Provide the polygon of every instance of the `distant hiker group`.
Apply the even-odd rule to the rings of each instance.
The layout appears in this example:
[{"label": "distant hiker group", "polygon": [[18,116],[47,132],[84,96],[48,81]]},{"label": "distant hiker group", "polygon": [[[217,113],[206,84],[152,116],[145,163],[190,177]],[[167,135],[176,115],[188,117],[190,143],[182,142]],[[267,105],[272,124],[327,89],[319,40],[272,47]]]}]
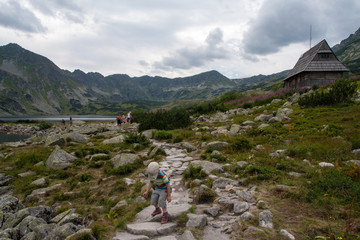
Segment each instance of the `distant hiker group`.
[{"label": "distant hiker group", "polygon": [[121,126],[122,123],[131,123],[132,119],[131,118],[131,112],[129,112],[125,115],[120,116],[122,115],[120,113],[117,117],[117,125],[120,126]]}]

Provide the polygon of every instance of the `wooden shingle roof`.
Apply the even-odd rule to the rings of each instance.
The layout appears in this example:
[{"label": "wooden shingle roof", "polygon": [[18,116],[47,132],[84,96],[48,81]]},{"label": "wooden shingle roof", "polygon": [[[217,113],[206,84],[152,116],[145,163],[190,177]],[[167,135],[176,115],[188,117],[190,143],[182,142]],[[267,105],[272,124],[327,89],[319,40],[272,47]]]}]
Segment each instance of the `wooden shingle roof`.
[{"label": "wooden shingle roof", "polygon": [[[325,39],[310,49],[301,56],[296,64],[293,69],[292,69],[284,80],[286,80],[302,72],[327,71],[345,72],[349,71],[337,58],[329,46]],[[328,58],[322,59],[317,54],[327,54],[331,55]]]}]

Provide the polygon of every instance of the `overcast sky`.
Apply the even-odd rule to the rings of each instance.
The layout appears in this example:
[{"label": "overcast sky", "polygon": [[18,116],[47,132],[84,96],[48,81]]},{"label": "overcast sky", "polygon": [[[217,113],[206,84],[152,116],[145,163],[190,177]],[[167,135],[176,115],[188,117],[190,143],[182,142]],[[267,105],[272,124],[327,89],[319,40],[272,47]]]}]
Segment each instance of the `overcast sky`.
[{"label": "overcast sky", "polygon": [[312,27],[312,46],[325,38],[331,47],[355,32],[360,26],[360,0],[103,0],[0,0],[0,45],[16,43],[25,48],[48,58],[61,68],[71,71],[79,69],[85,72],[99,72],[105,76],[117,73],[123,73],[131,76],[154,75],[169,77],[184,77],[215,69],[229,78],[237,78],[263,74],[271,74],[292,68],[302,53],[309,49],[310,23]]}]

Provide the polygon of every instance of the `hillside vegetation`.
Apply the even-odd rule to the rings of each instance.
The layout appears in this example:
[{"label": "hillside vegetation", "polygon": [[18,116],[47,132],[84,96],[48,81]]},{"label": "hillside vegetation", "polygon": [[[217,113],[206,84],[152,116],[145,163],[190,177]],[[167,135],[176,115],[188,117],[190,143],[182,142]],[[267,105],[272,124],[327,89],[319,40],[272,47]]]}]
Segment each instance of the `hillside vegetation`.
[{"label": "hillside vegetation", "polygon": [[[14,178],[10,185],[14,195],[28,206],[47,205],[53,207],[59,214],[74,207],[92,230],[94,236],[98,239],[111,239],[116,231],[122,231],[134,218],[135,214],[150,204],[149,198],[143,201],[139,200],[147,179],[143,174],[147,161],[162,161],[165,157],[164,149],[153,152],[152,141],[161,141],[179,147],[186,142],[196,147],[187,153],[194,158],[219,164],[225,169],[224,173],[212,172],[216,177],[226,177],[238,181],[240,189],[255,189],[252,196],[259,205],[250,211],[256,216],[250,221],[241,220],[239,215],[228,234],[239,239],[288,239],[279,234],[280,229],[286,229],[298,239],[360,239],[360,127],[359,80],[355,79],[350,83],[356,90],[336,104],[323,104],[312,107],[296,104],[299,99],[299,93],[285,91],[281,92],[253,93],[247,96],[233,92],[214,100],[213,104],[201,104],[189,110],[192,122],[186,110],[152,113],[139,112],[138,121],[142,129],[155,128],[156,121],[182,122],[181,128],[173,124],[167,128],[150,130],[152,140],[137,132],[137,124],[125,124],[119,127],[111,123],[66,126],[64,130],[61,125],[45,126],[46,135],[40,135],[29,140],[24,146],[16,147],[5,145],[0,146],[0,168],[3,173]],[[45,140],[56,133],[66,139],[60,148],[78,157],[68,168],[56,170],[49,169],[46,164],[48,157],[55,150],[55,146],[47,146]],[[197,194],[197,180],[211,188],[215,179],[198,168],[189,167],[188,173],[184,175],[184,184],[193,191],[194,203],[191,212],[197,211],[197,201],[202,201]],[[261,228],[262,232],[245,233],[249,227],[258,227],[258,213],[264,209],[270,210],[273,215],[273,228]],[[138,156],[137,161],[114,168],[113,159],[122,154],[133,154]],[[178,223],[177,233],[189,229],[200,239],[203,233],[201,229],[186,228],[184,216],[172,220]],[[318,89],[302,90],[303,98],[312,94],[331,91],[334,87],[326,86]],[[58,188],[50,191],[43,195],[34,195],[32,191],[44,187],[49,187],[60,184]],[[222,193],[215,191],[215,195],[208,193],[209,199],[220,206],[223,212],[227,213],[229,209],[219,203],[216,195]],[[214,141],[225,142],[229,144],[214,153],[214,149],[207,146]],[[85,134],[88,141],[74,140],[69,133]],[[46,181],[40,186],[30,183],[43,177]],[[33,173],[22,177],[18,174],[30,171]],[[273,117],[274,121],[262,119],[265,116]],[[287,112],[280,118],[279,109]],[[113,141],[123,135],[123,141]],[[4,124],[10,127],[15,124]],[[87,128],[98,130],[89,130],[85,133]],[[133,180],[131,184],[126,178]],[[353,100],[357,94],[357,101]]]}]

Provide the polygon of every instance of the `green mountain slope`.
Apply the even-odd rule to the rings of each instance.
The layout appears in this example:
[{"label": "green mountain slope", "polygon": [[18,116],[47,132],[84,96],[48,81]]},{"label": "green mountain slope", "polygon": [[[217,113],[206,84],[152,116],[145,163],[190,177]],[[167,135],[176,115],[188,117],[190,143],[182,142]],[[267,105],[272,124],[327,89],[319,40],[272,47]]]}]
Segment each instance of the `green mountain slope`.
[{"label": "green mountain slope", "polygon": [[335,45],[332,49],[342,63],[348,67],[352,73],[360,73],[360,28],[353,34],[352,34],[346,39],[340,42],[340,44]]}]

